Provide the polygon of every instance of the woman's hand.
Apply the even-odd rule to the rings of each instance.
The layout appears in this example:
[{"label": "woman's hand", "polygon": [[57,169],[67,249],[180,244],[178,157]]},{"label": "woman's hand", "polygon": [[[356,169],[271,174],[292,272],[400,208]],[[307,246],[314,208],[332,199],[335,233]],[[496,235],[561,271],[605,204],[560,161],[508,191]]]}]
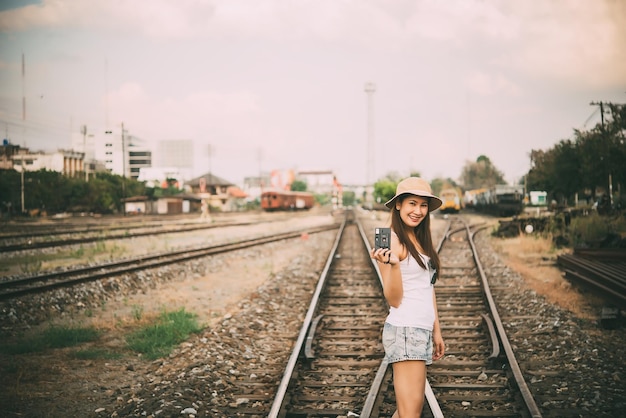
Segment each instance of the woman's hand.
[{"label": "woman's hand", "polygon": [[438,360],[444,357],[445,350],[445,345],[440,330],[433,330],[433,360]]},{"label": "woman's hand", "polygon": [[390,249],[382,248],[372,249],[370,254],[371,258],[376,259],[380,263],[394,265],[399,262],[398,256],[395,255]]}]

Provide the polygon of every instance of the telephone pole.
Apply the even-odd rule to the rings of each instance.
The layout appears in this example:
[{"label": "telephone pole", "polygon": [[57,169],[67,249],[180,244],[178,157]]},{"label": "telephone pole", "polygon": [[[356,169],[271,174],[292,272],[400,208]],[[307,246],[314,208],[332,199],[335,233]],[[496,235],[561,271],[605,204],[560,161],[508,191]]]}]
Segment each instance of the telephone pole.
[{"label": "telephone pole", "polygon": [[[604,104],[602,101],[598,102],[593,102],[593,101],[589,104],[593,106],[600,106],[601,122],[601,131],[602,139],[603,143],[606,143],[606,136],[604,120]],[[608,171],[608,188],[610,207],[613,208],[613,200],[612,179],[611,168],[609,163],[609,159],[608,157],[604,164]]]},{"label": "telephone pole", "polygon": [[[22,100],[22,111],[23,131],[27,130],[26,129],[26,108],[25,85],[25,58],[22,52],[22,91],[23,95]],[[25,172],[24,155],[22,155],[21,162],[21,207],[22,215],[25,211],[25,185],[24,187],[25,179]],[[23,137],[24,145],[26,145],[26,136],[24,132]]]},{"label": "telephone pole", "polygon": [[85,174],[85,181],[88,181],[88,168],[87,159],[86,146],[87,126],[82,124],[81,128],[81,132],[83,136],[83,155],[84,153],[83,160],[83,167]]},{"label": "telephone pole", "polygon": [[126,162],[125,139],[125,133],[124,124],[122,121],[121,127],[121,131],[122,153],[123,172],[122,185],[122,199],[123,211],[123,215],[126,216],[125,202],[126,194],[125,188],[126,178]]}]

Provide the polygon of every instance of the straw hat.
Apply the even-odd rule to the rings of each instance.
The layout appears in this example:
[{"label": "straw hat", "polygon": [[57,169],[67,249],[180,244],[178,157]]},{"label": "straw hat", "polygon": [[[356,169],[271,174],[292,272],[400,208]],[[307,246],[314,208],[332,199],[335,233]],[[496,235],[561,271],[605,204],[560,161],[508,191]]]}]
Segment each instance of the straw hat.
[{"label": "straw hat", "polygon": [[388,208],[392,208],[396,199],[401,195],[408,194],[429,198],[429,211],[433,211],[439,208],[442,204],[442,200],[438,197],[432,194],[431,188],[428,182],[421,178],[415,177],[409,177],[398,183],[395,196],[385,204]]}]

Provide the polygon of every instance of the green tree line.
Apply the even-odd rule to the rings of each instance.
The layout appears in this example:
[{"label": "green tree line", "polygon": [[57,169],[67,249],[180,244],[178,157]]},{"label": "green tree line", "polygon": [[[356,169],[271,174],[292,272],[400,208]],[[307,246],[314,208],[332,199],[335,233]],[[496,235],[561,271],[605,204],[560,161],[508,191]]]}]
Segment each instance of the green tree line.
[{"label": "green tree line", "polygon": [[[550,200],[554,199],[563,206],[572,205],[576,199],[586,200],[590,203],[597,201],[602,196],[623,207],[626,203],[626,196],[621,192],[626,182],[626,105],[606,103],[602,107],[602,120],[593,128],[587,131],[574,130],[573,139],[564,139],[548,150],[530,150],[531,168],[521,181],[525,186],[527,191],[533,190],[546,191]],[[506,184],[503,173],[495,167],[487,156],[481,154],[475,162],[468,162],[462,169],[458,180],[436,178],[431,180],[431,187],[436,195],[445,187],[459,187],[465,190],[487,188],[500,184]],[[374,184],[374,199],[379,205],[394,196],[396,185],[403,177],[396,173],[389,173]],[[419,173],[411,173],[410,176],[419,176]]]},{"label": "green tree line", "polygon": [[548,150],[532,150],[530,154],[531,166],[526,178],[528,190],[546,190],[552,198],[565,205],[572,204],[576,196],[583,199],[596,200],[599,195],[608,196],[611,191],[615,201],[624,200],[621,191],[626,182],[626,105],[606,104],[608,116],[602,115],[602,121],[589,131],[575,130],[573,139],[564,139]]},{"label": "green tree line", "polygon": [[24,203],[24,212],[31,214],[45,213],[50,214],[66,212],[92,212],[102,214],[122,213],[123,209],[122,200],[124,196],[145,195],[148,191],[144,184],[121,176],[108,173],[97,173],[87,181],[83,178],[68,178],[58,172],[47,170],[41,170],[32,172],[24,171],[23,182],[21,173],[15,170],[0,170],[0,212],[6,215],[22,214],[22,195]]}]

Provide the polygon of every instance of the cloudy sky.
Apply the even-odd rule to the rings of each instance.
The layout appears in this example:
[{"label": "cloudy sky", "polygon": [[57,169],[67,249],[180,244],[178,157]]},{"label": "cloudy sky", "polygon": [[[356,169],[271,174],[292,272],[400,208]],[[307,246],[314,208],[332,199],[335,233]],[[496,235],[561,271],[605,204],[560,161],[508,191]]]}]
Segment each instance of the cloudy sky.
[{"label": "cloudy sky", "polygon": [[[91,0],[1,0],[0,5],[0,120],[3,137],[32,149],[53,150],[70,147],[70,136],[86,124],[89,132],[124,129],[149,143],[164,139],[192,139],[196,145],[196,175],[212,172],[236,183],[270,169],[333,169],[343,184],[361,184],[394,171],[402,175],[418,170],[425,178],[443,177],[458,178],[465,163],[484,153],[511,183],[528,171],[530,150],[547,148],[572,136],[574,129],[589,129],[601,120],[594,102],[626,103],[626,2],[615,0],[498,0]],[[364,86],[368,81],[376,84],[371,114]],[[368,141],[373,138],[372,165],[368,165]],[[27,103],[25,121],[22,112],[22,97]],[[22,77],[22,54],[25,58],[25,73]]]}]

